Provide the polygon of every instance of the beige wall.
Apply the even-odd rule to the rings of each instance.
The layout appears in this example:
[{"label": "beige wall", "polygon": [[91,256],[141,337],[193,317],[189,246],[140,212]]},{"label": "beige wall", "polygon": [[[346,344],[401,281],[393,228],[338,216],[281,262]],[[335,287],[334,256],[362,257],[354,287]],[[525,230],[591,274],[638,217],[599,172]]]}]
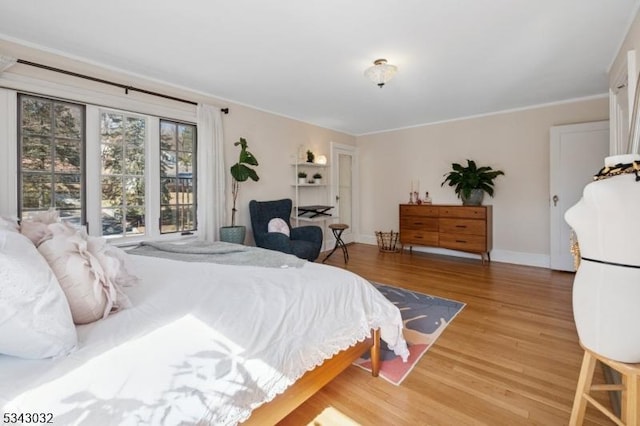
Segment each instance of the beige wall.
[{"label": "beige wall", "polygon": [[608,119],[608,98],[599,98],[461,120],[357,137],[360,160],[360,197],[362,217],[359,240],[373,243],[375,230],[398,230],[398,204],[408,202],[411,179],[420,179],[421,197],[428,190],[435,203],[460,203],[451,187],[440,185],[452,162],[464,162],[471,158],[481,165],[488,165],[506,172],[496,182],[495,198],[486,198],[484,203],[494,205],[494,259],[545,266],[549,255],[549,130],[551,126]]},{"label": "beige wall", "polygon": [[[549,164],[549,127],[556,125],[608,119],[608,102],[605,98],[563,104],[357,137],[330,130],[172,86],[0,40],[0,52],[16,57],[126,83],[176,96],[230,108],[230,114],[224,117],[226,161],[229,165],[236,160],[238,151],[232,144],[240,137],[247,138],[251,150],[261,163],[257,170],[261,178],[258,183],[248,182],[241,186],[238,223],[249,225],[248,201],[253,198],[262,200],[293,196],[293,171],[291,165],[300,145],[329,157],[329,141],[359,146],[360,184],[360,227],[354,231],[359,241],[375,244],[374,230],[398,229],[398,204],[407,201],[411,179],[420,179],[422,196],[427,189],[436,203],[458,202],[450,188],[441,188],[442,175],[449,169],[450,163],[471,158],[505,171],[506,176],[498,178],[495,198],[486,200],[494,205],[494,258],[517,261],[518,255],[535,257],[534,265],[543,263],[549,252],[548,186]],[[122,96],[122,90],[38,70],[18,64],[9,71]],[[145,95],[129,94],[134,97]]]},{"label": "beige wall", "polygon": [[[228,117],[225,118],[224,125],[226,156],[229,164],[237,158],[238,150],[232,143],[245,136],[249,144],[250,150],[257,158],[260,164],[257,170],[261,180],[256,183],[249,181],[241,185],[239,200],[239,223],[249,225],[248,203],[251,199],[266,200],[281,198],[293,198],[294,169],[291,164],[296,160],[299,145],[303,145],[305,153],[308,148],[317,155],[324,155],[329,159],[329,145],[331,141],[355,146],[355,137],[264,112],[255,109],[234,105]],[[324,198],[315,202],[327,202],[326,189],[312,188],[316,195]]]}]

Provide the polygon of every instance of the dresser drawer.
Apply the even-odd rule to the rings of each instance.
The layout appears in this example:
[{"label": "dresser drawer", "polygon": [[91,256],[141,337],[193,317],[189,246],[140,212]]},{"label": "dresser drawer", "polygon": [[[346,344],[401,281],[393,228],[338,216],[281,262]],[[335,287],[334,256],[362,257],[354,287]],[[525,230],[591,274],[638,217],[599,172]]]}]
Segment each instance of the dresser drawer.
[{"label": "dresser drawer", "polygon": [[462,218],[479,219],[486,219],[486,208],[482,207],[476,207],[454,206],[450,207],[442,206],[440,208],[440,217]]},{"label": "dresser drawer", "polygon": [[438,231],[438,219],[430,217],[408,216],[403,216],[400,220],[400,227],[401,231],[405,230],[414,229],[428,231]]},{"label": "dresser drawer", "polygon": [[438,232],[431,232],[416,230],[407,230],[405,231],[401,231],[400,236],[400,240],[402,244],[410,244],[432,246],[437,246],[438,244],[439,235]]},{"label": "dresser drawer", "polygon": [[425,204],[426,205],[400,205],[400,217],[408,216],[433,217],[438,217],[439,213],[439,207]]},{"label": "dresser drawer", "polygon": [[439,221],[439,230],[441,233],[456,234],[467,234],[485,236],[486,234],[486,222],[482,220],[466,219],[440,218]]},{"label": "dresser drawer", "polygon": [[432,205],[400,204],[399,209],[399,218],[400,240],[405,247],[424,246],[439,247],[454,250],[480,254],[484,262],[492,248],[492,206]]},{"label": "dresser drawer", "polygon": [[486,239],[484,236],[463,234],[439,234],[439,246],[444,248],[472,252],[484,252],[487,250],[486,245]]}]

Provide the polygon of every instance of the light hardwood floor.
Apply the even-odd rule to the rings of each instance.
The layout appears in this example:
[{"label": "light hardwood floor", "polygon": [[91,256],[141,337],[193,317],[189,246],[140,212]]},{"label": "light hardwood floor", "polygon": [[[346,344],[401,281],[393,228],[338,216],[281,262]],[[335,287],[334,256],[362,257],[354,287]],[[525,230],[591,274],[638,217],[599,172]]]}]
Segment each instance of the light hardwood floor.
[{"label": "light hardwood floor", "polygon": [[[583,352],[579,345],[572,314],[571,299],[572,274],[495,262],[484,265],[478,260],[418,253],[381,253],[374,245],[354,244],[349,246],[350,261],[346,268],[368,279],[463,302],[467,305],[424,356],[400,386],[393,385],[380,378],[373,378],[365,371],[352,366],[282,421],[281,425],[321,425],[354,423],[365,425],[563,425],[568,423]],[[585,424],[609,425],[610,421],[594,409],[589,407]],[[326,263],[345,268],[341,254],[338,250]],[[608,400],[604,394],[599,400],[608,405]]]}]

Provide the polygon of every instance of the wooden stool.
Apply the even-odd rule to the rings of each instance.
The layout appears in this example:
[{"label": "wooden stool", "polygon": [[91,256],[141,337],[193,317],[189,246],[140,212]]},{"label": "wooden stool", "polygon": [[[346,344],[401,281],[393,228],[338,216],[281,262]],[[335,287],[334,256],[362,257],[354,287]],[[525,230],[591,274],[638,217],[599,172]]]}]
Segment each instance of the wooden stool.
[{"label": "wooden stool", "polygon": [[345,263],[348,263],[349,257],[347,248],[345,244],[341,238],[342,233],[350,227],[345,224],[336,223],[338,224],[331,224],[328,226],[331,230],[336,240],[335,246],[329,254],[323,259],[322,263],[324,263],[338,248],[342,248]]},{"label": "wooden stool", "polygon": [[[574,426],[583,425],[587,404],[590,403],[596,408],[612,420],[615,424],[623,426],[634,426],[639,424],[640,420],[639,414],[640,410],[639,405],[638,381],[640,374],[640,364],[628,364],[612,360],[599,355],[585,348],[585,352],[583,360],[570,420],[569,425]],[[590,391],[622,391],[621,419],[612,412],[597,401],[590,395]],[[597,360],[619,372],[622,378],[622,384],[611,384],[591,385]]]}]

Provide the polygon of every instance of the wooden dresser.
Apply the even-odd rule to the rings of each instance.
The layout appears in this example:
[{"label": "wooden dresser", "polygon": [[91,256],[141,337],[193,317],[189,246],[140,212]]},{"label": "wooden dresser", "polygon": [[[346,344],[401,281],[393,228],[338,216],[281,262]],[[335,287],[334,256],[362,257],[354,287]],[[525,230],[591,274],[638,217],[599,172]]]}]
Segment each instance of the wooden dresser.
[{"label": "wooden dresser", "polygon": [[401,204],[399,213],[400,223],[400,240],[403,246],[407,246],[412,250],[413,245],[437,247],[480,254],[483,262],[490,261],[490,252],[492,248],[492,205],[478,206],[418,204]]}]

